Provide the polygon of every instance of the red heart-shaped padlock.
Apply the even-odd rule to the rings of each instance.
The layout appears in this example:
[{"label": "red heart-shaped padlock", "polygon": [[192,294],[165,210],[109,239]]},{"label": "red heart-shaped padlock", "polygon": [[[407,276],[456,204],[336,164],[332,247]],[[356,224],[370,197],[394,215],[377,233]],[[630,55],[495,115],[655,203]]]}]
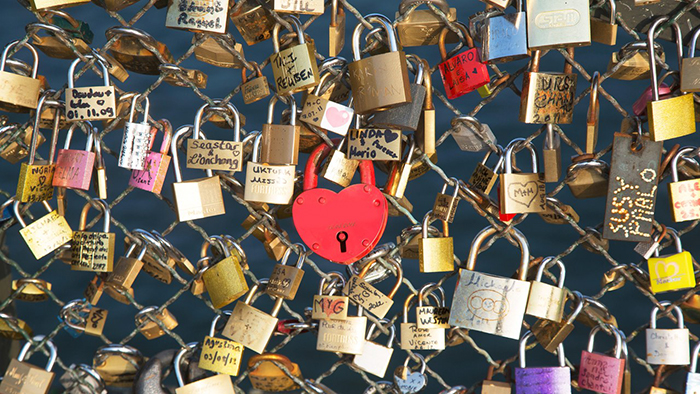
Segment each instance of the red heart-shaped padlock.
[{"label": "red heart-shaped padlock", "polygon": [[292,208],[293,221],[298,233],[305,244],[318,255],[333,262],[344,264],[351,264],[368,254],[378,243],[385,229],[388,215],[388,204],[383,194],[374,184],[374,168],[370,161],[360,161],[361,184],[352,185],[337,193],[327,189],[317,188],[318,174],[321,162],[332,150],[327,144],[322,144],[312,152],[306,166],[304,178],[304,192],[297,197]]}]

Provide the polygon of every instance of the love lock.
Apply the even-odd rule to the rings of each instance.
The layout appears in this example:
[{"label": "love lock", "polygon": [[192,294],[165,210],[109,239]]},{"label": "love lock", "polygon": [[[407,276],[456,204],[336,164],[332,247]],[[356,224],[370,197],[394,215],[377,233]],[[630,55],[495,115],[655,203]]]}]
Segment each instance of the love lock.
[{"label": "love lock", "polygon": [[[161,352],[149,359],[139,370],[136,376],[133,388],[135,393],[142,394],[174,394],[176,389],[163,386],[163,380],[166,378],[168,370],[173,367],[173,362],[180,349],[170,349]],[[187,382],[191,382],[199,380],[207,376],[205,372],[197,366],[197,362],[193,362],[189,359],[183,362],[186,372]]]},{"label": "love lock", "polygon": [[420,362],[420,371],[412,371],[408,366],[409,361],[412,360],[410,356],[407,357],[403,365],[397,368],[394,373],[394,379],[395,387],[403,394],[411,394],[420,392],[426,387],[428,382],[427,377],[424,373],[426,368],[426,362],[421,354],[413,354],[418,357]]},{"label": "love lock", "polygon": [[309,159],[304,173],[304,191],[295,200],[292,210],[294,225],[305,244],[318,255],[333,262],[346,265],[351,264],[369,253],[377,244],[385,229],[388,215],[388,203],[381,191],[375,186],[374,169],[371,161],[361,161],[359,165],[362,183],[350,186],[337,193],[327,189],[317,188],[319,165],[332,149],[323,143],[313,151]]}]

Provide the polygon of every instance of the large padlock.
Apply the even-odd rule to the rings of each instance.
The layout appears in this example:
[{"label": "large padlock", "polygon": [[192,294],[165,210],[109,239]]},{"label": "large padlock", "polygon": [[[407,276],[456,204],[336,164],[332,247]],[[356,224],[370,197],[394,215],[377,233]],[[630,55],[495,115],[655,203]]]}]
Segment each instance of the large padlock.
[{"label": "large padlock", "polygon": [[[57,359],[57,351],[56,347],[51,340],[42,335],[32,337],[32,339],[23,346],[17,358],[10,361],[6,371],[4,377],[0,383],[0,392],[10,394],[19,393],[45,394],[48,393],[54,378],[54,373],[51,371]],[[24,361],[26,356],[33,344],[43,342],[49,353],[49,358],[45,368],[41,369]]]},{"label": "large padlock", "polygon": [[[98,199],[94,199],[85,204],[82,210],[78,230],[73,232],[71,244],[71,269],[83,271],[112,272],[113,266],[116,234],[110,232],[111,216],[109,205],[104,200]],[[90,231],[86,231],[87,225],[87,214],[94,203],[97,210],[102,211],[104,226],[101,232]]]},{"label": "large padlock", "polygon": [[292,248],[288,248],[283,257],[281,263],[276,264],[271,274],[265,291],[272,296],[290,300],[294,299],[304,276],[303,265],[306,259],[307,252],[305,247],[300,244],[295,244],[299,250],[299,256],[295,266],[287,265],[293,250]]},{"label": "large padlock", "polygon": [[695,147],[683,147],[675,154],[671,160],[671,171],[672,181],[668,185],[669,200],[672,218],[676,222],[700,219],[700,184],[700,180],[696,179],[692,179],[679,181],[678,162],[680,158],[686,158],[687,155],[695,151]]},{"label": "large padlock", "polygon": [[0,102],[7,105],[29,108],[38,108],[41,85],[41,81],[37,78],[38,72],[38,54],[33,46],[27,42],[20,45],[30,50],[33,56],[33,66],[31,70],[31,76],[25,76],[5,71],[5,67],[8,59],[8,54],[13,48],[19,44],[19,41],[13,41],[5,47],[0,64]]},{"label": "large padlock", "polygon": [[96,155],[94,151],[95,144],[94,139],[100,135],[94,127],[88,122],[84,122],[87,128],[87,141],[85,150],[70,149],[70,143],[72,139],[73,131],[83,122],[74,122],[70,127],[66,135],[66,140],[63,149],[59,149],[56,158],[55,172],[52,183],[56,187],[86,190],[90,188],[94,164]]},{"label": "large padlock", "polygon": [[316,346],[316,350],[323,351],[358,355],[363,353],[365,342],[365,335],[367,324],[367,318],[362,307],[358,305],[357,310],[357,316],[346,316],[344,320],[326,319],[319,320],[318,325],[318,334]]},{"label": "large padlock", "polygon": [[[646,360],[649,364],[656,365],[688,365],[690,362],[690,356],[689,331],[685,326],[682,312],[679,307],[674,305],[672,308],[676,314],[676,318],[678,322],[678,327],[671,329],[657,329],[657,320],[659,307],[655,306],[652,310],[651,315],[650,328],[646,329]],[[659,305],[667,307],[673,304],[669,301],[660,301]]]},{"label": "large padlock", "polygon": [[116,116],[116,95],[115,88],[110,83],[109,72],[105,63],[97,56],[90,54],[83,56],[87,59],[93,59],[101,69],[103,80],[103,86],[94,86],[75,88],[75,73],[77,65],[82,61],[79,57],[72,62],[68,72],[68,86],[65,92],[65,113],[67,121],[80,121],[103,120],[114,119]]},{"label": "large padlock", "polygon": [[361,35],[365,28],[364,23],[358,23],[353,32],[352,40],[353,48],[353,62],[348,65],[348,69],[354,101],[354,108],[356,113],[363,114],[377,110],[389,108],[412,101],[408,72],[407,62],[405,53],[399,49],[399,43],[394,29],[390,20],[385,16],[378,14],[369,14],[364,17],[365,21],[371,24],[380,24],[387,36],[389,52],[361,59],[362,51],[360,43]]},{"label": "large padlock", "polygon": [[[535,50],[530,65],[530,70],[524,73],[521,99],[519,120],[524,123],[545,124],[549,123],[564,124],[571,124],[573,117],[573,112],[576,88],[577,74],[573,73],[571,63],[565,62],[563,73],[539,72],[541,51]],[[569,55],[573,57],[573,48],[568,48]],[[528,8],[533,3],[529,1]]]},{"label": "large padlock", "polygon": [[480,51],[474,46],[474,42],[466,26],[460,22],[453,25],[459,29],[464,36],[464,40],[463,44],[467,46],[467,51],[462,52],[448,59],[448,54],[445,48],[445,38],[449,29],[445,26],[440,35],[439,46],[442,62],[438,65],[446,94],[449,99],[454,99],[466,94],[483,86],[490,82],[490,78],[486,64],[481,61]]},{"label": "large padlock", "polygon": [[[406,299],[404,303],[402,322],[400,325],[400,332],[401,336],[400,345],[401,349],[408,350],[441,350],[445,349],[445,328],[440,326],[419,327],[418,322],[412,323],[408,321],[409,310],[414,303],[416,303],[416,299],[422,304],[421,296],[424,294],[420,291],[419,294],[411,293]],[[426,296],[434,298],[438,307],[444,302],[444,299],[440,299],[432,292]]]},{"label": "large padlock", "polygon": [[178,1],[174,1],[170,2],[167,10],[165,26],[171,28],[221,34],[226,32],[228,18],[228,14],[230,9],[229,0],[219,0],[215,2],[197,4]]},{"label": "large padlock", "polygon": [[696,283],[694,269],[693,258],[689,252],[683,250],[680,237],[675,229],[667,227],[667,231],[674,240],[676,252],[669,255],[659,256],[660,246],[657,246],[654,252],[654,256],[648,259],[650,286],[652,293],[656,294],[661,292],[681,290],[695,287]]},{"label": "large padlock", "polygon": [[544,175],[538,171],[538,159],[536,150],[528,143],[524,146],[531,152],[532,169],[532,173],[513,173],[513,160],[516,148],[519,144],[516,141],[523,143],[525,139],[516,139],[505,149],[504,172],[499,175],[500,183],[499,191],[500,210],[502,214],[533,213],[546,212],[546,195],[544,179]]},{"label": "large padlock", "polygon": [[262,139],[262,133],[258,133],[252,134],[253,138],[252,159],[247,163],[244,193],[244,199],[249,202],[253,202],[285,205],[290,203],[294,195],[295,179],[296,173],[295,166],[290,164],[284,165],[271,165],[261,160],[260,147]]},{"label": "large padlock", "polygon": [[538,394],[546,392],[550,392],[560,394],[571,394],[571,370],[566,364],[563,344],[559,344],[556,351],[559,362],[559,367],[526,367],[526,347],[528,339],[534,336],[531,331],[527,331],[520,340],[519,345],[519,367],[515,369],[515,385],[517,394]]},{"label": "large padlock", "polygon": [[433,216],[433,211],[428,211],[425,216],[422,223],[422,235],[419,244],[419,266],[420,272],[446,272],[454,270],[454,253],[453,238],[449,237],[448,226],[448,221],[442,220],[443,226],[443,231],[440,237],[428,238],[428,228],[431,222],[438,219]]},{"label": "large padlock", "polygon": [[259,354],[263,353],[273,333],[277,327],[278,320],[277,316],[282,306],[283,298],[274,298],[274,306],[269,314],[262,311],[252,306],[255,296],[261,286],[267,284],[267,279],[261,279],[258,284],[252,286],[243,302],[238,301],[222,332],[222,335],[246,347]]},{"label": "large padlock", "polygon": [[172,185],[173,193],[178,221],[185,221],[192,220],[225,214],[225,210],[219,175],[213,176],[212,170],[205,170],[207,177],[187,181],[183,181],[180,169],[177,151],[179,140],[194,128],[190,125],[186,125],[177,130],[171,142],[171,151],[173,155],[172,159],[174,167],[175,181]]},{"label": "large padlock", "polygon": [[[694,133],[696,130],[693,94],[681,94],[675,97],[659,100],[659,85],[657,79],[657,71],[653,51],[650,51],[650,65],[652,65],[650,74],[653,100],[647,103],[647,112],[649,127],[649,133],[652,141],[663,141],[668,139],[680,137]],[[654,48],[654,33],[659,25],[669,20],[669,16],[661,16],[654,20],[649,27],[647,43],[648,48]],[[678,22],[673,22],[672,26],[675,31],[680,67],[682,54],[682,35]]]},{"label": "large padlock", "polygon": [[416,76],[414,82],[410,84],[411,100],[409,103],[404,103],[374,114],[370,121],[371,125],[388,128],[415,131],[418,127],[423,110],[424,101],[427,93],[426,88],[423,83],[425,71],[424,60],[412,54],[406,56],[406,60],[413,65],[413,70]]},{"label": "large padlock", "polygon": [[528,46],[529,50],[542,50],[565,47],[587,46],[591,44],[591,30],[589,4],[584,0],[575,0],[565,3],[542,1],[527,1],[527,26]]},{"label": "large padlock", "polygon": [[[429,5],[427,10],[419,10],[415,8],[408,13],[408,11],[415,3],[422,4],[417,0],[402,0],[399,5],[399,9],[396,14],[395,19],[399,20],[396,25],[396,30],[399,40],[404,47],[422,46],[429,45],[437,45],[439,40],[439,35],[445,24],[444,17],[450,23],[457,21],[457,9],[450,7],[446,0],[430,0],[424,4],[431,5],[441,11],[444,16],[438,15]],[[450,32],[448,42],[453,43],[458,42],[458,37],[454,32]]]},{"label": "large padlock", "polygon": [[275,95],[270,100],[268,107],[267,121],[262,128],[261,162],[273,165],[296,165],[298,162],[298,158],[300,143],[301,126],[296,124],[297,113],[296,106],[296,101],[292,95],[284,96],[284,101],[288,102],[291,110],[289,124],[274,124],[274,109],[279,97],[282,96]]},{"label": "large padlock", "polygon": [[55,171],[54,159],[59,129],[59,116],[55,116],[54,120],[51,144],[48,160],[37,162],[35,163],[36,150],[38,145],[40,121],[40,114],[44,106],[55,108],[57,115],[64,107],[62,102],[49,99],[48,96],[52,91],[47,91],[39,100],[35,116],[29,153],[29,159],[27,163],[22,163],[20,169],[16,195],[16,200],[20,202],[36,202],[49,200],[53,198],[54,189],[52,184]]},{"label": "large padlock", "polygon": [[358,368],[364,371],[380,378],[384,377],[393,353],[393,346],[395,338],[395,327],[389,320],[382,319],[378,321],[384,328],[389,331],[389,338],[386,346],[378,344],[372,341],[374,331],[377,327],[376,323],[372,323],[367,332],[362,353],[355,355],[352,362]]},{"label": "large padlock", "polygon": [[583,310],[586,304],[580,292],[576,291],[571,291],[574,297],[575,305],[571,313],[564,319],[558,322],[543,319],[539,319],[531,326],[531,330],[542,347],[549,352],[554,353],[558,347],[573,330],[575,320]]},{"label": "large padlock", "polygon": [[[299,389],[299,385],[294,380],[288,376],[287,372],[297,379],[303,380],[299,365],[291,362],[286,356],[275,353],[265,353],[251,357],[248,361],[248,367],[250,371],[249,377],[254,388],[260,390],[268,392],[278,392],[289,391]],[[284,366],[288,372],[283,371],[277,364]],[[256,363],[260,365],[255,367]]]},{"label": "large padlock", "polygon": [[129,186],[151,192],[155,194],[160,194],[171,162],[171,157],[168,153],[170,149],[172,136],[172,127],[169,121],[165,119],[162,119],[157,122],[162,127],[163,137],[162,143],[159,151],[149,150],[146,156],[143,170],[132,170],[132,174],[129,180]]},{"label": "large padlock", "polygon": [[[563,317],[566,294],[563,289],[566,270],[564,264],[560,259],[553,257],[548,257],[543,259],[539,265],[535,279],[531,285],[526,314],[540,318],[557,322],[561,321]],[[545,269],[551,265],[558,265],[560,272],[556,287],[542,282],[542,277]]]},{"label": "large padlock", "polygon": [[620,394],[622,386],[625,367],[625,360],[622,356],[622,338],[617,329],[608,325],[606,328],[610,330],[615,339],[614,356],[610,356],[600,353],[593,353],[594,341],[596,333],[604,329],[601,325],[597,325],[590,331],[587,349],[582,351],[580,365],[578,380],[578,387],[605,394]]},{"label": "large padlock", "polygon": [[516,13],[505,13],[501,15],[492,16],[484,20],[481,28],[482,50],[481,55],[484,62],[492,64],[508,62],[523,59],[529,57],[529,52],[527,39],[526,20],[526,14],[523,9],[522,0],[516,0]]},{"label": "large padlock", "polygon": [[14,216],[22,228],[18,231],[30,249],[37,260],[47,255],[71,240],[73,232],[64,217],[58,214],[56,210],[52,210],[47,201],[43,201],[42,204],[49,213],[41,217],[29,225],[24,221],[21,214],[19,201],[14,201],[12,209],[13,209]]},{"label": "large padlock", "polygon": [[146,339],[150,340],[158,338],[166,334],[163,328],[168,330],[172,330],[178,326],[178,320],[164,307],[160,308],[156,306],[150,306],[142,308],[134,317],[136,326]]},{"label": "large padlock", "polygon": [[[200,107],[195,117],[194,129],[192,138],[187,141],[187,159],[186,164],[188,168],[211,170],[217,170],[231,172],[237,172],[242,169],[243,155],[243,146],[240,133],[241,121],[239,112],[233,104],[227,102],[224,106],[220,101],[214,101],[214,106],[210,106],[208,103]],[[213,111],[218,111],[220,109],[232,116],[234,120],[233,141],[225,140],[200,139],[202,119],[205,113]]]},{"label": "large padlock", "polygon": [[514,339],[519,339],[530,287],[530,283],[526,281],[528,268],[529,250],[527,239],[518,229],[514,228],[511,234],[519,246],[521,253],[520,265],[517,279],[486,274],[474,271],[478,252],[483,242],[498,231],[495,227],[489,226],[479,232],[472,243],[465,269],[461,269],[451,308],[449,323],[450,325]]},{"label": "large padlock", "polygon": [[297,197],[293,206],[293,217],[295,228],[304,242],[310,250],[322,257],[340,264],[351,264],[369,253],[378,243],[385,229],[388,216],[388,208],[386,199],[379,189],[375,186],[374,169],[371,161],[360,161],[361,183],[347,187],[337,194],[330,190],[317,187],[319,164],[332,149],[323,143],[313,151],[307,163],[304,179],[304,192]]},{"label": "large padlock", "polygon": [[235,394],[234,387],[229,374],[218,374],[187,383],[186,385],[182,375],[182,368],[184,364],[182,358],[190,351],[195,348],[199,344],[195,343],[191,343],[179,350],[173,359],[173,367],[179,387],[175,389],[175,394],[197,394],[205,392],[215,394]]},{"label": "large padlock", "polygon": [[223,254],[223,259],[206,267],[201,274],[202,279],[211,299],[212,304],[215,308],[220,309],[228,305],[248,292],[249,288],[241,265],[244,256],[235,256],[231,254],[228,247],[222,242],[215,239],[208,242],[216,241],[214,244],[219,246]]},{"label": "large padlock", "polygon": [[327,83],[335,78],[334,74],[330,72],[322,72],[320,81],[312,93],[307,94],[299,120],[306,123],[337,134],[342,136],[346,135],[354,117],[354,111],[352,108],[323,97],[324,88],[328,88]]},{"label": "large padlock", "polygon": [[[122,142],[118,160],[118,166],[129,169],[144,170],[146,156],[155,134],[151,130],[151,126],[148,122],[150,103],[148,97],[138,94],[133,96],[130,109],[129,118],[125,124]],[[141,123],[136,123],[134,119],[138,99],[146,100],[143,113],[144,118]]]},{"label": "large padlock", "polygon": [[288,93],[295,93],[317,85],[320,79],[317,65],[315,57],[315,47],[313,42],[307,43],[301,23],[297,17],[292,15],[284,16],[284,20],[291,24],[294,29],[293,34],[297,36],[298,44],[282,50],[280,48],[279,32],[282,25],[278,23],[274,27],[272,31],[272,36],[274,52],[270,57],[270,63],[272,68],[278,95],[284,95]]}]

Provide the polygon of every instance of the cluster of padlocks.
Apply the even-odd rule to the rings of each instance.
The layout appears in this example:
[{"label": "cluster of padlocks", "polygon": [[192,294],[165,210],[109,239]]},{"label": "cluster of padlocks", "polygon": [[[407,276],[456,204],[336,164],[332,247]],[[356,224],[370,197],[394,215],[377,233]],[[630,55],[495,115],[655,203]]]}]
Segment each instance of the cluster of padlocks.
[{"label": "cluster of padlocks", "polygon": [[[517,359],[490,362],[489,377],[481,382],[440,382],[426,391],[447,393],[520,394],[570,394],[573,388],[608,394],[632,393],[631,362],[633,358],[657,375],[649,393],[672,393],[663,380],[678,369],[686,372],[685,393],[700,393],[700,373],[696,372],[700,341],[693,348],[685,322],[700,323],[694,259],[680,244],[684,233],[654,220],[659,182],[666,177],[673,221],[697,224],[700,214],[699,147],[664,147],[663,142],[695,133],[700,81],[694,56],[700,18],[687,16],[696,1],[678,9],[670,0],[619,0],[629,10],[621,11],[614,0],[593,4],[586,0],[486,0],[487,11],[462,17],[443,0],[402,0],[394,19],[378,13],[362,15],[346,0],[149,0],[143,9],[164,8],[165,27],[192,31],[195,59],[217,67],[242,69],[240,85],[225,99],[209,100],[196,111],[194,124],[174,128],[168,120],[150,118],[149,94],[161,81],[201,93],[208,76],[199,70],[182,68],[164,44],[129,23],[107,29],[105,47],[96,47],[90,26],[66,13],[65,6],[101,7],[114,16],[139,0],[18,0],[39,19],[26,27],[27,34],[5,45],[0,66],[0,109],[25,122],[1,119],[0,157],[19,166],[16,192],[3,203],[2,231],[18,231],[37,260],[62,261],[72,270],[96,273],[77,298],[66,303],[57,299],[42,269],[31,275],[13,264],[22,277],[12,281],[11,295],[1,303],[55,301],[61,305],[58,330],[35,336],[29,322],[0,311],[0,336],[26,342],[0,381],[0,394],[49,393],[58,351],[52,340],[61,331],[102,337],[109,311],[97,306],[103,295],[136,308],[136,330],[149,340],[172,334],[181,322],[164,306],[137,304],[133,284],[142,272],[200,298],[215,314],[209,334],[200,340],[147,356],[125,343],[108,343],[96,350],[92,364],[69,365],[59,381],[68,393],[101,393],[128,388],[139,394],[171,392],[162,383],[170,369],[177,375],[176,394],[243,392],[239,385],[246,376],[255,389],[272,392],[299,390],[325,394],[349,392],[302,376],[301,367],[268,342],[275,336],[316,335],[316,351],[331,352],[368,382],[366,393],[417,393],[428,388],[428,362],[447,347],[472,343],[471,331],[519,341]],[[520,96],[519,121],[543,126],[534,137],[515,139],[501,147],[491,129],[471,114],[455,116],[448,132],[461,150],[485,155],[467,181],[449,176],[436,165],[441,138],[434,101],[479,94],[486,105],[509,88]],[[590,295],[564,287],[564,256],[533,257],[526,236],[516,227],[532,212],[551,225],[573,225],[582,234],[579,244],[607,258],[615,267],[604,273],[602,294]],[[647,34],[615,51],[605,74],[580,72],[590,83],[585,145],[562,172],[561,141],[571,142],[558,125],[572,124],[578,89],[573,48],[592,44],[617,45],[618,18],[629,32]],[[168,236],[178,222],[199,228],[200,220],[226,214],[224,198],[232,198],[251,213],[241,226],[261,242],[274,265],[249,264],[238,237],[206,234],[197,262],[192,263]],[[161,232],[131,228],[111,215],[111,209],[123,199],[112,191],[103,155],[116,155],[118,171],[130,171],[127,193],[137,189],[171,200],[178,221]],[[652,84],[631,107],[610,149],[597,149],[599,100],[611,97],[599,86],[606,77],[627,81],[650,79]],[[652,300],[644,357],[635,357],[626,346],[640,331],[624,333],[600,297],[629,283]],[[389,217],[413,215],[407,185],[432,170],[445,180],[432,209],[398,235],[396,243],[381,244]],[[462,199],[490,223],[475,236],[465,261],[458,260],[448,228]],[[501,237],[520,249],[520,263],[512,277],[483,273],[476,256]],[[599,228],[580,228],[575,210],[547,193],[547,184],[557,184],[578,199],[605,197],[605,215]],[[53,91],[40,73],[38,48],[46,56],[70,61],[65,87]],[[260,131],[243,131],[246,119],[232,102],[252,103],[269,99],[267,118]],[[563,344],[577,322],[587,326],[589,341],[576,364],[566,361]],[[647,264],[619,264],[608,255],[609,241],[630,241]],[[249,47],[271,38],[275,52],[259,63],[246,59],[229,26],[233,25]],[[327,48],[319,49],[304,28],[321,15],[330,14]],[[159,76],[157,83],[138,92],[123,92],[111,80],[125,81],[131,73]],[[555,367],[527,367],[525,350],[536,345],[559,357]],[[540,59],[548,50],[558,50],[566,61],[563,72],[540,72]],[[67,190],[86,199],[75,231],[68,222]],[[439,282],[404,277],[403,260],[417,259],[420,273],[445,273]],[[339,57],[345,45],[346,12],[359,17],[351,38],[352,62]],[[668,66],[657,36],[677,43],[679,72]],[[233,140],[208,139],[201,127],[208,122],[233,130]],[[512,84],[521,73],[502,73],[496,65],[528,59],[520,89]],[[440,57],[426,59],[406,52],[407,47],[438,45]],[[126,253],[115,261],[116,237],[112,223],[125,232]],[[601,331],[615,339],[613,349],[594,349],[594,338]],[[24,359],[36,351],[50,355],[45,369],[28,364]],[[404,364],[385,377],[395,349],[407,351]],[[103,78],[100,86],[79,86],[77,79],[87,71]],[[344,266],[347,272],[323,272],[312,258]],[[289,303],[307,309],[289,319],[277,318]],[[530,170],[519,168],[514,156],[523,149],[530,153]],[[121,146],[112,149],[102,140],[109,132],[122,133]],[[264,293],[275,302],[268,312],[252,305]],[[313,300],[296,297],[301,285],[319,289]],[[181,168],[204,170],[205,177],[184,180]],[[411,294],[395,306],[394,297],[404,284]],[[676,328],[656,328],[660,317],[671,318]],[[387,183],[378,187],[374,168],[387,173]],[[32,65],[14,55],[20,50],[32,53]],[[320,275],[320,281],[303,280],[306,269]],[[441,285],[455,283],[451,301]],[[543,149],[536,149],[532,139],[543,134]],[[287,231],[294,231],[303,243],[292,243]],[[676,248],[670,255],[659,253],[669,243]],[[433,70],[438,70],[442,83],[433,85]],[[689,58],[683,58],[683,43],[690,43]],[[286,107],[275,121],[277,102]],[[505,381],[493,381],[495,372],[506,376]],[[262,72],[270,65],[272,84]],[[292,218],[285,230],[277,221]],[[38,148],[49,144],[43,160]],[[99,214],[88,222],[91,207]],[[610,163],[601,159],[611,149]],[[458,44],[450,53],[445,44]]]}]

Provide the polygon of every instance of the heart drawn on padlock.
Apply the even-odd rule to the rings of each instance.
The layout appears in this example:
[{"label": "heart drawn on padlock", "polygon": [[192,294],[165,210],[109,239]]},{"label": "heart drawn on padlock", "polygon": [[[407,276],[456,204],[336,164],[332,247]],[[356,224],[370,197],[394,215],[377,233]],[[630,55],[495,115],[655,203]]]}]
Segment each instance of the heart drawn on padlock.
[{"label": "heart drawn on padlock", "polygon": [[325,118],[332,127],[337,128],[345,125],[350,123],[352,116],[351,112],[343,108],[339,108],[329,103],[326,110]]},{"label": "heart drawn on padlock", "polygon": [[398,388],[401,393],[411,394],[420,392],[427,384],[427,380],[424,374],[417,371],[407,374],[406,379],[402,379],[400,376],[394,375],[394,380],[395,384]]},{"label": "heart drawn on padlock", "polygon": [[[677,276],[680,272],[680,268],[677,262],[673,261],[668,261],[660,260],[655,262],[654,266],[654,270],[658,279],[658,280],[670,278]],[[672,273],[669,272],[672,270]]]},{"label": "heart drawn on padlock", "polygon": [[304,192],[297,197],[292,208],[293,221],[296,229],[304,243],[315,253],[324,258],[340,264],[351,264],[366,255],[376,246],[384,231],[388,215],[388,204],[383,194],[374,184],[374,170],[371,161],[363,161],[359,164],[362,183],[349,186],[338,193],[327,189],[316,188],[320,163],[332,150],[327,144],[321,144],[311,155],[306,167],[304,179]]},{"label": "heart drawn on padlock", "polygon": [[[508,197],[517,203],[530,207],[531,204],[537,196],[537,191],[538,187],[537,182],[531,181],[524,184],[518,182],[509,184],[508,187]],[[528,188],[529,185],[534,191],[530,193],[530,198],[526,204],[523,200],[527,198],[527,194],[523,192]]]}]

